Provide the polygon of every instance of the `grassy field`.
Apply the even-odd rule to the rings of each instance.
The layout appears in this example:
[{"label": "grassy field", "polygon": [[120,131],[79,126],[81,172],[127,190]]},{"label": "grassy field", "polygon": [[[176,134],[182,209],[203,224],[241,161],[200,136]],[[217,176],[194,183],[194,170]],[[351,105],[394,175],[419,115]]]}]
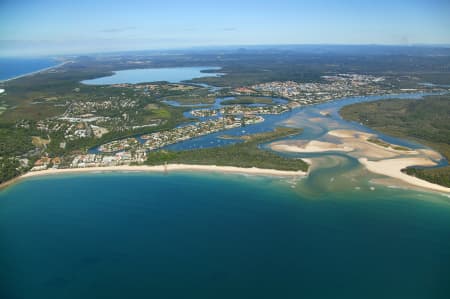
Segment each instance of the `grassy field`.
[{"label": "grassy field", "polygon": [[171,114],[169,110],[169,109],[157,104],[152,103],[146,105],[145,108],[146,111],[150,112],[149,119],[147,119],[147,121],[151,120],[154,118],[159,119],[157,118],[165,119],[169,119],[171,118]]},{"label": "grassy field", "polygon": [[385,142],[380,139],[374,137],[370,137],[370,138],[366,140],[370,142],[386,148],[392,147],[393,149],[402,151],[406,151],[410,150],[408,148],[396,145],[392,145],[389,143]]},{"label": "grassy field", "polygon": [[[395,136],[410,139],[429,146],[438,151],[450,161],[450,95],[443,96],[431,96],[427,97],[423,100],[384,100],[367,103],[360,103],[344,107],[340,112],[342,116],[346,119],[359,122],[367,126],[384,133]],[[422,169],[424,168],[409,168],[405,170],[408,174],[414,175],[431,182],[450,187],[450,166],[444,166],[446,167]]]},{"label": "grassy field", "polygon": [[175,89],[166,90],[161,94],[161,98],[172,101],[176,101],[183,105],[190,104],[210,104],[214,103],[215,99],[215,95],[205,88],[194,88],[196,89],[186,90],[181,89],[179,90],[173,90]]},{"label": "grassy field", "polygon": [[164,97],[165,100],[171,101],[175,101],[181,104],[182,105],[186,105],[209,104],[213,104],[215,101],[216,97],[212,95],[211,96],[192,94],[183,94],[185,95],[169,96]]},{"label": "grassy field", "polygon": [[160,165],[166,163],[180,163],[225,166],[231,166],[247,168],[256,167],[269,169],[299,171],[298,170],[306,171],[309,165],[300,159],[286,158],[272,152],[261,149],[257,145],[287,136],[300,134],[303,130],[297,129],[280,127],[270,132],[245,136],[241,138],[244,142],[222,147],[181,151],[165,151],[163,150],[149,153],[148,159],[146,164],[151,165]]}]

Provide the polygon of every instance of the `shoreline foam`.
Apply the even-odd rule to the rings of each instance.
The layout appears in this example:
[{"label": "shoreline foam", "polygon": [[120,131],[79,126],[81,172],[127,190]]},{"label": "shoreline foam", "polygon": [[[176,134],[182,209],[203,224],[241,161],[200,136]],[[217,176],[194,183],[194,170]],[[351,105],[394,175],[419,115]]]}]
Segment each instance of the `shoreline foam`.
[{"label": "shoreline foam", "polygon": [[253,167],[251,168],[245,168],[230,166],[202,165],[180,164],[166,164],[168,165],[148,166],[131,166],[127,165],[119,166],[97,167],[77,168],[55,169],[50,169],[32,172],[28,172],[20,176],[6,182],[0,184],[0,189],[3,189],[20,181],[27,178],[41,176],[67,174],[84,173],[124,172],[143,172],[164,173],[189,171],[211,173],[234,174],[243,174],[260,176],[283,177],[303,177],[307,176],[307,173],[302,171],[287,171],[271,169],[265,169]]},{"label": "shoreline foam", "polygon": [[2,80],[0,80],[0,83],[5,83],[9,81],[15,80],[21,78],[38,74],[42,72],[48,71],[54,69],[59,68],[71,62],[69,61],[65,61],[52,66],[38,70],[20,75],[10,78]]}]

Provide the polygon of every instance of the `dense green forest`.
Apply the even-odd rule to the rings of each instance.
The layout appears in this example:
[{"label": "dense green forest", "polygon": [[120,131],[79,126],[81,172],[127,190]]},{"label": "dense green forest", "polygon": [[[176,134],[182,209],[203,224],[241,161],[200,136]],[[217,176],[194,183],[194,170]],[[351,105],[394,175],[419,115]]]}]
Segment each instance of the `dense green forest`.
[{"label": "dense green forest", "polygon": [[246,136],[242,137],[243,142],[227,146],[183,151],[165,151],[163,150],[149,153],[148,159],[146,164],[151,165],[160,165],[166,163],[180,163],[225,166],[233,166],[247,168],[253,167],[271,169],[297,171],[299,170],[306,171],[309,165],[300,159],[287,158],[266,150],[260,149],[258,145],[270,141],[287,136],[300,134],[303,130],[291,128],[276,128],[274,131]]},{"label": "dense green forest", "polygon": [[[344,107],[340,112],[345,119],[356,121],[381,132],[392,135],[411,139],[427,145],[442,153],[449,161],[450,157],[450,95],[444,95],[442,96],[429,96],[422,100],[407,100],[399,99],[378,101],[366,103],[360,103]],[[405,170],[407,173],[429,181],[435,183],[450,187],[450,166],[436,168],[409,168]]]},{"label": "dense green forest", "polygon": [[2,127],[4,128],[0,128],[0,157],[11,156],[16,156],[21,155],[35,148],[32,144],[32,140],[31,135],[29,130],[20,129],[14,128]]},{"label": "dense green forest", "polygon": [[18,169],[20,165],[18,161],[16,159],[2,158],[0,156],[0,184],[9,180],[19,175],[21,173]]},{"label": "dense green forest", "polygon": [[17,176],[27,169],[19,169],[20,164],[16,157],[22,155],[35,148],[32,143],[32,134],[31,130],[17,128],[6,126],[2,126],[0,129],[0,184]]}]

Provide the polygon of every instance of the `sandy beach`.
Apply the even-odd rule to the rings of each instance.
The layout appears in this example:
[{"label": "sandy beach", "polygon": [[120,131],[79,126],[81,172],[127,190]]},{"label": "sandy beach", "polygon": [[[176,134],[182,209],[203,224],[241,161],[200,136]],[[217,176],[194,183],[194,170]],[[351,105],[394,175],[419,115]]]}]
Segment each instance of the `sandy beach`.
[{"label": "sandy beach", "polygon": [[[273,150],[284,152],[313,153],[334,152],[338,151],[345,152],[354,157],[371,172],[383,175],[417,187],[440,192],[450,193],[450,189],[403,173],[401,170],[410,166],[431,166],[436,165],[435,160],[440,157],[440,153],[427,149],[423,149],[407,151],[396,150],[391,147],[384,147],[367,141],[368,138],[375,135],[362,132],[347,130],[334,130],[327,134],[339,139],[340,143],[335,143],[324,141],[281,141],[275,142],[270,145]],[[237,174],[283,177],[304,177],[308,173],[301,171],[289,171],[255,168],[244,168],[228,166],[202,165],[178,164],[169,164],[156,166],[118,166],[60,169],[50,169],[41,171],[29,172],[17,178],[2,184],[0,188],[4,188],[22,179],[30,177],[74,173],[122,172],[171,172],[190,171]]]},{"label": "sandy beach", "polygon": [[409,158],[404,158],[388,159],[377,161],[370,161],[366,158],[361,158],[357,160],[371,172],[391,177],[400,180],[409,184],[423,188],[437,191],[441,192],[450,193],[450,188],[431,183],[427,181],[405,174],[401,170],[409,166],[432,166],[436,164],[431,160],[427,158],[413,157]]},{"label": "sandy beach", "polygon": [[357,138],[366,137],[366,138],[371,136],[374,134],[371,134],[359,131],[352,130],[348,130],[339,129],[335,130],[332,130],[327,133],[329,135],[341,138]]},{"label": "sandy beach", "polygon": [[21,176],[0,185],[0,190],[15,183],[23,179],[31,177],[77,173],[90,173],[113,172],[159,172],[164,173],[189,171],[234,174],[243,174],[261,176],[286,177],[303,177],[307,175],[307,173],[302,171],[289,171],[255,168],[244,168],[228,166],[202,165],[176,164],[166,164],[168,165],[150,166],[133,166],[125,165],[121,166],[99,167],[78,168],[58,169],[50,169],[25,173]]},{"label": "sandy beach", "polygon": [[[311,153],[340,152],[351,152],[351,155],[357,157],[367,157],[373,159],[379,159],[392,158],[401,155],[411,155],[418,154],[418,151],[408,150],[398,150],[393,147],[385,147],[368,141],[369,138],[377,136],[373,134],[351,130],[332,130],[326,134],[325,138],[330,139],[337,139],[338,143],[317,140],[307,141],[290,140],[274,142],[269,146],[274,150],[284,152]],[[429,155],[433,154],[436,158],[437,153],[428,150],[424,150],[423,153]]]},{"label": "sandy beach", "polygon": [[[46,68],[31,72],[16,76],[8,79],[2,80],[0,80],[0,83],[6,83],[6,82],[21,78],[34,75],[37,74],[54,69],[60,68],[66,64],[71,63],[71,61],[65,61],[53,66],[51,66]],[[5,91],[4,89],[3,92]]]}]

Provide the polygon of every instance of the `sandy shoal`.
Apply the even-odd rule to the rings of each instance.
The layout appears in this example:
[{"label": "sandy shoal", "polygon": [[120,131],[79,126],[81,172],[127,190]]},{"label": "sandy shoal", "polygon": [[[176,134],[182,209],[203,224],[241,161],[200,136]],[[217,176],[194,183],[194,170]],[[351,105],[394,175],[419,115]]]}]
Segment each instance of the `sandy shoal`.
[{"label": "sandy shoal", "polygon": [[418,149],[417,152],[419,152],[419,153],[429,157],[434,160],[440,160],[444,158],[441,154],[433,150],[429,149]]},{"label": "sandy shoal", "polygon": [[421,187],[427,189],[433,190],[441,192],[450,193],[450,188],[431,183],[427,181],[408,175],[400,171],[403,169],[410,166],[432,166],[437,164],[431,160],[427,158],[421,157],[409,157],[407,158],[402,158],[388,159],[377,161],[370,161],[366,158],[361,158],[357,160],[371,172],[387,176],[398,179],[409,184]]},{"label": "sandy shoal", "polygon": [[334,151],[340,151],[349,152],[355,150],[351,147],[341,144],[337,144],[328,142],[313,140],[314,141],[307,142],[306,144],[298,143],[274,142],[276,143],[271,144],[271,148],[276,151],[292,152],[303,153],[316,153]]},{"label": "sandy shoal", "polygon": [[319,153],[340,151],[341,152],[352,152],[352,155],[356,157],[367,157],[370,159],[379,159],[392,158],[401,155],[408,155],[417,154],[417,151],[401,151],[391,147],[384,147],[367,140],[376,135],[368,133],[352,130],[333,130],[327,133],[328,136],[339,139],[339,143],[334,143],[330,142],[313,140],[308,142],[306,141],[280,141],[272,143],[270,146],[274,151],[305,153]]},{"label": "sandy shoal", "polygon": [[450,193],[450,188],[442,186],[405,174],[401,170],[411,166],[433,166],[437,164],[432,160],[439,160],[442,155],[432,150],[426,149],[410,150],[406,151],[396,150],[393,146],[385,147],[368,141],[369,138],[377,135],[354,130],[332,130],[327,133],[328,135],[338,139],[340,143],[335,143],[320,141],[281,141],[272,143],[271,147],[274,151],[305,153],[321,153],[335,151],[340,151],[349,152],[349,155],[358,158],[359,162],[371,172],[400,180],[404,183],[418,187],[441,192]]}]

